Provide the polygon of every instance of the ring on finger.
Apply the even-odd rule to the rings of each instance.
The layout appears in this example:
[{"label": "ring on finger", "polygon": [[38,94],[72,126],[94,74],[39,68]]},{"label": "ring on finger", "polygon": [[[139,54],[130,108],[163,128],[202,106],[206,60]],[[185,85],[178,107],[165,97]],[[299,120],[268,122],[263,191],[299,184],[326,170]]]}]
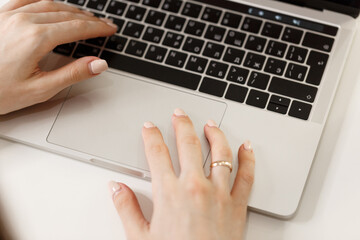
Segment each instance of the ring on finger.
[{"label": "ring on finger", "polygon": [[232,163],[228,161],[220,160],[219,161],[215,161],[211,163],[210,168],[211,169],[218,166],[223,166],[229,168],[231,174],[232,170]]}]

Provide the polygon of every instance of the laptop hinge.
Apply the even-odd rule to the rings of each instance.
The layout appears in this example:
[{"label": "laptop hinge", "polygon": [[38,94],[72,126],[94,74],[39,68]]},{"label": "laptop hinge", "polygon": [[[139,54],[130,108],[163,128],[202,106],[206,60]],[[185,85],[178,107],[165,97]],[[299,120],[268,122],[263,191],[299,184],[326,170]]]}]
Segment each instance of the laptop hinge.
[{"label": "laptop hinge", "polygon": [[340,4],[332,2],[321,0],[277,0],[299,6],[311,8],[317,10],[323,11],[325,9],[349,15],[355,18],[359,17],[359,9],[354,7],[347,6]]}]

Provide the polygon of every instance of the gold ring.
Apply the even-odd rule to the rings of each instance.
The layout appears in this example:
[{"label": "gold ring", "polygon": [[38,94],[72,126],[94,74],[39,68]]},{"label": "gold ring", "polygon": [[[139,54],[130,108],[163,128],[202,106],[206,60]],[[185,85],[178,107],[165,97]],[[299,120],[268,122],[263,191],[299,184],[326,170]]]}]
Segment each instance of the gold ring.
[{"label": "gold ring", "polygon": [[220,160],[222,161],[218,161],[212,162],[211,166],[210,164],[210,169],[214,168],[212,167],[220,166],[224,166],[229,168],[230,170],[230,174],[232,171],[232,163],[229,163],[231,162]]}]

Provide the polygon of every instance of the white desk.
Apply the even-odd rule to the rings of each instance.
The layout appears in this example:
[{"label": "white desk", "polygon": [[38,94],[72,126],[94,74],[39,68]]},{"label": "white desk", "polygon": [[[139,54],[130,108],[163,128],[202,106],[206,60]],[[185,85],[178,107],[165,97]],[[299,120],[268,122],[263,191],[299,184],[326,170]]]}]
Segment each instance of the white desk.
[{"label": "white desk", "polygon": [[[152,210],[151,195],[151,184],[148,182],[29,147],[0,139],[0,205],[15,238],[23,240],[97,240],[101,239],[112,240],[125,239],[124,230],[112,204],[107,187],[107,181],[114,180],[124,182],[135,190],[145,214],[149,218]],[[285,221],[250,212],[245,239],[250,240],[274,239],[278,240],[341,239],[351,240],[360,239],[360,187],[360,153],[359,149],[360,137],[360,32],[359,30],[349,59],[350,63],[345,70],[313,167],[297,214],[293,219]]]}]

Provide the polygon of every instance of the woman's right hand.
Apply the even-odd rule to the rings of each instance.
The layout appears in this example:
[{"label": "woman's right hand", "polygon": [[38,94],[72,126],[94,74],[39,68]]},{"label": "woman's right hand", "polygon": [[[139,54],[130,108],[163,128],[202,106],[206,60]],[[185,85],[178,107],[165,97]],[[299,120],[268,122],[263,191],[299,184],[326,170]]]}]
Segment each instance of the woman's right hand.
[{"label": "woman's right hand", "polygon": [[49,1],[25,0],[12,0],[0,9],[0,52],[1,56],[0,61],[0,115],[8,113],[16,110],[48,100],[63,89],[82,80],[92,77],[107,69],[107,65],[105,61],[95,57],[85,57],[77,60],[65,66],[50,72],[45,72],[40,69],[38,64],[41,59],[58,45],[85,39],[103,36],[110,36],[116,32],[117,26],[110,22],[110,20],[104,20],[94,17],[92,13],[83,11],[74,7],[60,3]]}]

